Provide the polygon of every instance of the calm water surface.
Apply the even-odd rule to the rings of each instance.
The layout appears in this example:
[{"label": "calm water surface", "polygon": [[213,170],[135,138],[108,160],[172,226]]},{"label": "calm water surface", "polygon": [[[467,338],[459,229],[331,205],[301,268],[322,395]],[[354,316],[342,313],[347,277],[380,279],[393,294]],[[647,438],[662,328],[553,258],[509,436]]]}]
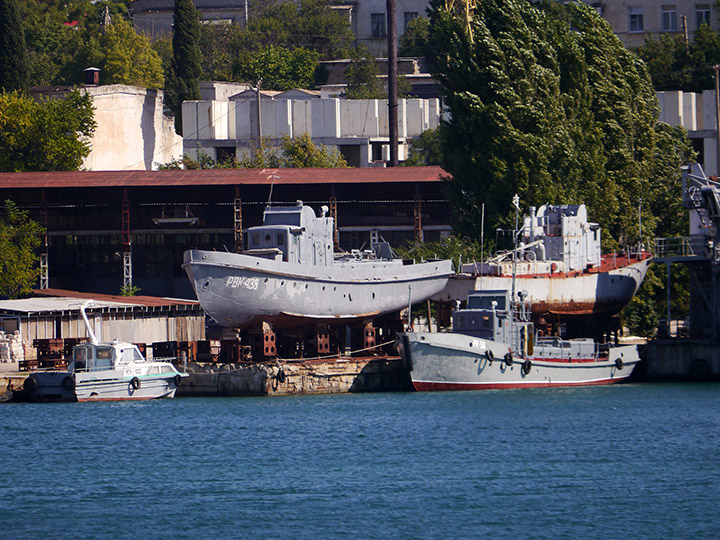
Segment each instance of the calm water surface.
[{"label": "calm water surface", "polygon": [[577,389],[339,395],[278,398],[187,398],[139,403],[91,404],[0,404],[0,529],[7,539],[226,538],[482,538],[719,538],[720,530],[720,385],[660,384]]}]

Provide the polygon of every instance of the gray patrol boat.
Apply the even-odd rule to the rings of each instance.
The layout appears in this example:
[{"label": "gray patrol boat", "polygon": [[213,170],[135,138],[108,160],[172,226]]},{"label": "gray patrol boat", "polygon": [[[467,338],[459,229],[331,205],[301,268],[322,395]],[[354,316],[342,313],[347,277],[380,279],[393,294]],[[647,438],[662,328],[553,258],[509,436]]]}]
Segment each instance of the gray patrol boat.
[{"label": "gray patrol boat", "polygon": [[369,321],[378,316],[399,311],[409,304],[422,301],[440,292],[453,272],[451,261],[445,260],[417,263],[394,258],[388,243],[382,242],[374,243],[370,250],[335,253],[333,245],[334,219],[326,215],[327,208],[323,207],[319,216],[299,200],[294,206],[267,206],[263,216],[263,225],[249,228],[247,234],[248,249],[242,253],[190,250],[185,252],[183,265],[203,309],[222,326],[234,328],[248,328],[266,322],[277,328],[302,326],[309,324],[346,324]]}]

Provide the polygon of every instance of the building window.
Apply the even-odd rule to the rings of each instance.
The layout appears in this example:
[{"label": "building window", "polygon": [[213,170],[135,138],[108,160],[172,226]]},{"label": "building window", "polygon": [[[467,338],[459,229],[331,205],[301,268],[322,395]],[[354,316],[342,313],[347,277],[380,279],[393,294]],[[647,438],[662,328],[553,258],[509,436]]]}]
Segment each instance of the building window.
[{"label": "building window", "polygon": [[387,36],[385,16],[385,13],[371,13],[371,19],[372,37],[385,37]]},{"label": "building window", "polygon": [[643,7],[629,7],[629,32],[641,32],[644,30],[643,11]]},{"label": "building window", "polygon": [[404,12],[404,31],[407,32],[409,22],[418,17],[418,12]]},{"label": "building window", "polygon": [[697,4],[696,7],[696,21],[698,30],[704,23],[710,26],[710,15],[711,13],[709,4]]},{"label": "building window", "polygon": [[677,25],[677,9],[675,5],[663,5],[662,8],[662,30],[666,32],[676,32],[678,28]]}]

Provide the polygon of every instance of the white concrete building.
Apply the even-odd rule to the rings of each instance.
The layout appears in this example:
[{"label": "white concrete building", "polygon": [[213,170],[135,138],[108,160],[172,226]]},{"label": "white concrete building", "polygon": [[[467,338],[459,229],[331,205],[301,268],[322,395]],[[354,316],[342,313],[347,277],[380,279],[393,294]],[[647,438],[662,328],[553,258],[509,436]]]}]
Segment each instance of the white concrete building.
[{"label": "white concrete building", "polygon": [[[195,159],[200,148],[213,159],[224,160],[233,157],[240,158],[256,145],[260,134],[279,146],[283,136],[295,137],[308,133],[315,143],[339,150],[352,167],[382,166],[389,158],[389,133],[387,113],[387,100],[367,100],[323,99],[315,92],[296,90],[285,92],[261,92],[260,110],[261,129],[259,130],[257,93],[253,90],[248,90],[226,100],[187,101],[183,103],[184,152]],[[398,126],[399,160],[406,159],[409,139],[438,126],[442,113],[438,99],[399,99],[398,104]]]},{"label": "white concrete building", "polygon": [[[158,164],[181,158],[183,154],[182,137],[174,132],[174,118],[164,115],[163,91],[123,85],[87,85],[80,90],[91,95],[94,108],[94,116],[97,126],[90,142],[91,151],[83,163],[83,168],[90,171],[113,170],[155,170]],[[35,87],[29,91],[36,99],[42,97],[61,97],[71,90],[71,87]]]},{"label": "white concrete building", "polygon": [[708,175],[716,175],[720,173],[720,167],[718,161],[718,150],[716,104],[715,91],[706,91],[699,93],[676,91],[657,92],[661,111],[659,120],[674,126],[681,126],[686,129],[695,149],[698,153],[698,161]]}]

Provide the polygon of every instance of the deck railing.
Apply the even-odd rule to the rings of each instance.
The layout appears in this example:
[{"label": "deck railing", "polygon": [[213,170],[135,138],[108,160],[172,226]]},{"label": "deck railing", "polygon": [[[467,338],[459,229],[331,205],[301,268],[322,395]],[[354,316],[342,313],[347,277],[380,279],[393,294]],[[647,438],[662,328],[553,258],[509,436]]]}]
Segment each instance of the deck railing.
[{"label": "deck railing", "polygon": [[688,258],[694,257],[701,258],[707,258],[706,254],[707,238],[702,235],[692,235],[692,236],[668,238],[656,238],[654,248],[654,257],[659,258],[681,257]]}]

